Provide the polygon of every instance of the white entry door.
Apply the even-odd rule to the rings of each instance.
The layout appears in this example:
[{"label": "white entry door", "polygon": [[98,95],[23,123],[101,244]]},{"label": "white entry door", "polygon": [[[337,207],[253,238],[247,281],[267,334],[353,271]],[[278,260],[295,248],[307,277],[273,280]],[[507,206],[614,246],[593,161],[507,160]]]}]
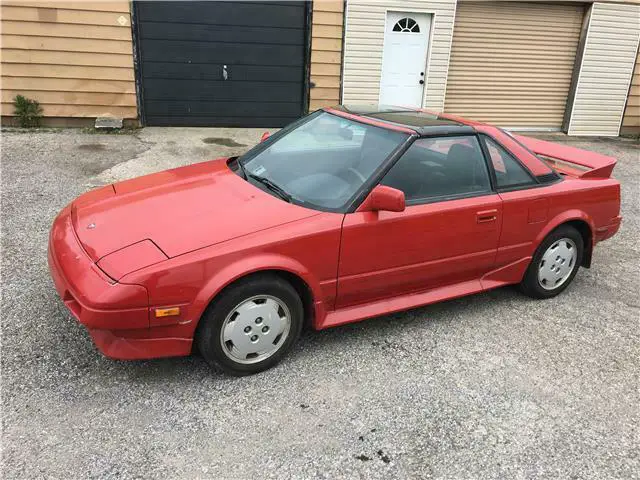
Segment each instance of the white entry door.
[{"label": "white entry door", "polygon": [[398,12],[387,12],[386,28],[384,42],[382,72],[380,86],[380,104],[389,105],[415,107],[422,107],[422,103],[426,73],[426,59],[431,21],[431,15],[420,13]]}]

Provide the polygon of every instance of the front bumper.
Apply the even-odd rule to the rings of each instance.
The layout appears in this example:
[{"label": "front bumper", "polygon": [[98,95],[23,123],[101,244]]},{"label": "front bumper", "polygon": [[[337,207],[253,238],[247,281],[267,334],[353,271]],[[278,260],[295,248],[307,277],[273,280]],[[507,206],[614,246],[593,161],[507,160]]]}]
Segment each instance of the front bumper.
[{"label": "front bumper", "polygon": [[150,312],[148,296],[146,288],[140,285],[117,283],[104,274],[84,251],[76,235],[72,225],[70,207],[66,207],[54,221],[49,238],[48,257],[49,268],[55,287],[66,306],[76,319],[87,328],[98,349],[107,357],[125,360],[142,359],[186,355],[190,354],[192,339],[158,337],[157,330],[149,327]]}]

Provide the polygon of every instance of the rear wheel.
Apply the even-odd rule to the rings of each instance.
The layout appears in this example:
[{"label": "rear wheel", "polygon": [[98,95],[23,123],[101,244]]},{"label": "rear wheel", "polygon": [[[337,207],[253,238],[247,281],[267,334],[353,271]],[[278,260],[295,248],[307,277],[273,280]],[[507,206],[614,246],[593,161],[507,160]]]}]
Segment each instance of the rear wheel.
[{"label": "rear wheel", "polygon": [[520,285],[522,292],[534,298],[549,298],[559,294],[569,285],[575,276],[582,261],[584,250],[584,244],[581,234],[573,227],[566,225],[558,228],[549,234],[540,245],[536,251],[523,280]]},{"label": "rear wheel", "polygon": [[247,278],[224,290],[207,310],[202,319],[198,332],[197,340],[200,351],[209,364],[216,369],[237,376],[252,374],[270,368],[282,358],[299,337],[303,323],[304,311],[302,302],[295,289],[286,281],[275,275],[264,274]]}]

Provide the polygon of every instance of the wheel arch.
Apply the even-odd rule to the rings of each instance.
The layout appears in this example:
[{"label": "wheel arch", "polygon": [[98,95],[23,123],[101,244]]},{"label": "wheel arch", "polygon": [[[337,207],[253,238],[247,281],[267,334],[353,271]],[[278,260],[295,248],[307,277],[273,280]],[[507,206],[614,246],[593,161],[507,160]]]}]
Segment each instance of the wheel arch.
[{"label": "wheel arch", "polygon": [[540,233],[536,239],[536,246],[538,246],[551,232],[564,225],[569,225],[576,229],[582,236],[584,245],[584,251],[581,266],[589,268],[591,264],[595,226],[591,218],[585,212],[578,210],[570,210],[558,215],[552,219]]},{"label": "wheel arch", "polygon": [[590,268],[591,264],[592,255],[593,249],[593,232],[590,226],[586,221],[581,219],[573,220],[564,223],[561,225],[568,225],[574,227],[581,235],[583,239],[584,250],[583,255],[581,266],[586,268]]},{"label": "wheel arch", "polygon": [[305,318],[305,325],[314,325],[319,315],[324,315],[324,309],[322,305],[322,296],[320,284],[307,269],[295,260],[278,256],[269,256],[258,259],[245,259],[229,266],[216,273],[205,285],[201,290],[195,302],[197,323],[194,327],[194,333],[207,309],[220,294],[237,283],[253,276],[268,274],[276,275],[290,283],[299,295],[303,303]]}]

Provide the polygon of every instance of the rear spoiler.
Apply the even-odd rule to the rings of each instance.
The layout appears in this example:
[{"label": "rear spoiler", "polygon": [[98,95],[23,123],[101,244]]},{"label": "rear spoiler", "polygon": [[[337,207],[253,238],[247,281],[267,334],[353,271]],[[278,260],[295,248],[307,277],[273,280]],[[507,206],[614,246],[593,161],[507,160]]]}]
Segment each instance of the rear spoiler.
[{"label": "rear spoiler", "polygon": [[615,158],[597,153],[568,146],[519,135],[511,135],[533,152],[553,168],[561,173],[575,177],[587,179],[592,178],[609,178],[617,162]]}]

